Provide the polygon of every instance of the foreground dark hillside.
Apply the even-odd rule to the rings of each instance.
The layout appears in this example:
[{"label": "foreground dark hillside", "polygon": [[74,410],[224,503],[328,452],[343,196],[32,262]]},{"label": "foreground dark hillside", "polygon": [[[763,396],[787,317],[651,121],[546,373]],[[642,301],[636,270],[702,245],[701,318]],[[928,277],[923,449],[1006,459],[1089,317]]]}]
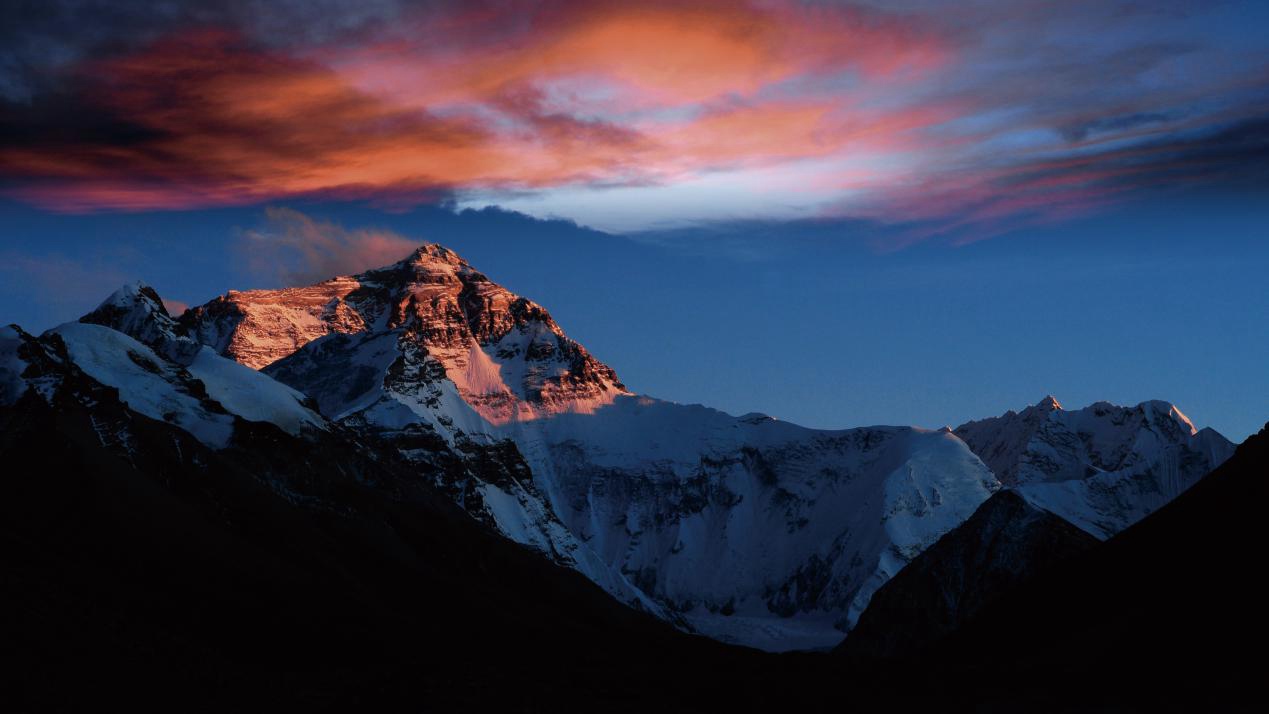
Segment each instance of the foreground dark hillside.
[{"label": "foreground dark hillside", "polygon": [[875,593],[865,613],[836,652],[847,656],[896,658],[917,656],[996,604],[1018,586],[1072,558],[1101,546],[1096,538],[1055,515],[1032,506],[1014,490],[1001,490],[985,502],[971,517],[918,556]]},{"label": "foreground dark hillside", "polygon": [[1269,633],[1268,594],[1262,569],[1267,543],[1261,511],[1269,495],[1269,427],[1240,446],[1233,457],[1167,506],[1101,545],[1062,520],[1000,494],[879,590],[856,630],[837,651],[845,668],[863,664],[923,672],[933,681],[1009,682],[1031,693],[1049,692],[1048,708],[1085,710],[1258,710],[1267,662],[1264,644]]},{"label": "foreground dark hillside", "polygon": [[1269,661],[1265,648],[1269,637],[1269,590],[1263,570],[1269,538],[1265,532],[1264,506],[1269,500],[1269,426],[1240,446],[1232,458],[1164,508],[1098,548],[1027,583],[981,617],[947,639],[937,651],[940,659],[979,666],[996,674],[1046,672],[1057,681],[1069,675],[1085,676],[1119,693],[1118,701],[1178,706],[1188,702],[1235,708],[1257,706],[1252,696],[1263,696],[1264,673]]}]

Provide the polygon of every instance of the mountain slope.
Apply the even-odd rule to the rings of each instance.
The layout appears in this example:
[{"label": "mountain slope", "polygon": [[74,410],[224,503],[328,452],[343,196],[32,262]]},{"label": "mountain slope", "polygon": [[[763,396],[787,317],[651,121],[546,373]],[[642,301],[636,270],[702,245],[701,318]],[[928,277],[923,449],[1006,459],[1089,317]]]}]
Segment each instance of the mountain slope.
[{"label": "mountain slope", "polygon": [[1259,566],[1269,545],[1262,524],[1262,507],[1269,495],[1269,426],[1243,443],[1230,459],[1175,500],[1092,551],[1030,581],[938,646],[928,662],[946,671],[968,667],[1025,683],[1063,682],[1085,694],[1094,691],[1107,707],[1144,710],[1253,710],[1258,708],[1269,622],[1264,606],[1268,592]]},{"label": "mountain slope", "polygon": [[1211,429],[1198,430],[1174,405],[1160,401],[1144,402],[1133,407],[1119,407],[1102,401],[1080,410],[1067,411],[1051,396],[1020,412],[963,424],[954,430],[1005,485],[1016,489],[1036,506],[1054,513],[1102,539],[1118,533],[1179,495],[1231,455],[1234,445]]},{"label": "mountain slope", "polygon": [[913,657],[983,613],[1021,584],[1050,569],[1100,545],[1096,538],[1052,514],[1035,508],[1014,490],[1002,490],[990,498],[968,519],[914,559],[905,568],[875,593],[866,611],[836,653],[854,657]]}]

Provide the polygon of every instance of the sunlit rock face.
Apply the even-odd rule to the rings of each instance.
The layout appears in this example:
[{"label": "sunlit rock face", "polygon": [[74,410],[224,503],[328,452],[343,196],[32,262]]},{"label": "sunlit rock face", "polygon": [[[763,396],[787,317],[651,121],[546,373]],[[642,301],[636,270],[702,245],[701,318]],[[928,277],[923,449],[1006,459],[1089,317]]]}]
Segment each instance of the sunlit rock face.
[{"label": "sunlit rock face", "polygon": [[354,276],[340,277],[307,287],[229,293],[183,315],[182,324],[203,343],[248,366],[260,369],[291,355],[309,343],[331,334],[394,334],[411,363],[398,370],[398,380],[427,381],[429,374],[445,375],[465,404],[492,425],[569,411],[589,412],[626,392],[613,371],[590,356],[580,345],[569,339],[541,306],[515,295],[486,278],[451,251],[436,245],[425,245],[401,262]]},{"label": "sunlit rock face", "polygon": [[966,423],[954,430],[1006,485],[1017,490],[1033,504],[1058,515],[1102,539],[1118,533],[1176,497],[1233,454],[1234,445],[1209,427],[1199,431],[1175,405],[1155,400],[1124,408],[1101,401],[1079,410],[1066,410],[1051,396],[1020,412]]}]

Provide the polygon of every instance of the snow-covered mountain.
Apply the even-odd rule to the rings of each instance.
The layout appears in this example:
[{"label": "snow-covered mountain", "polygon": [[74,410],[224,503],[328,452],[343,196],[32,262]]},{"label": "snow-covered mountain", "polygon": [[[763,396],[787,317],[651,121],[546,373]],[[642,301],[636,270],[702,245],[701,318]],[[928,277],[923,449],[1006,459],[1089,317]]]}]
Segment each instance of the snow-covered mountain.
[{"label": "snow-covered mountain", "polygon": [[[297,437],[329,429],[330,423],[312,408],[308,397],[258,372],[220,356],[207,347],[191,344],[184,352],[187,364],[178,363],[129,335],[105,325],[86,323],[66,323],[36,338],[13,325],[0,329],[0,389],[4,404],[13,404],[30,390],[51,404],[55,396],[66,391],[66,383],[89,383],[113,390],[120,402],[132,412],[179,427],[209,447],[221,449],[231,445],[237,428],[245,422],[270,423]],[[141,292],[143,286],[131,285],[121,289],[91,315],[102,316],[103,309],[129,305],[115,313],[120,323],[160,347],[175,350],[175,336],[161,332],[162,322],[146,317],[145,303],[150,297]],[[128,442],[127,428],[102,423],[98,435],[102,441]],[[88,403],[99,399],[87,395],[92,389],[69,390]]]},{"label": "snow-covered mountain", "polygon": [[703,407],[682,405],[631,394],[612,371],[567,337],[542,306],[504,290],[447,249],[428,244],[394,265],[304,288],[230,293],[181,316],[181,327],[193,337],[313,397],[326,416],[397,446],[402,453],[427,463],[438,444],[448,445],[484,465],[474,477],[438,483],[478,518],[592,578],[619,598],[710,636],[771,649],[833,646],[864,608],[871,593],[918,553],[971,514],[1000,484],[954,434],[898,426],[820,432],[754,414],[737,418]]},{"label": "snow-covered mountain", "polygon": [[1231,456],[1235,445],[1210,428],[1198,430],[1176,406],[1162,401],[1147,401],[1130,408],[1099,402],[1079,410],[1066,410],[1051,396],[1020,412],[963,424],[954,431],[992,470],[1004,485],[1017,490],[1034,505],[1056,514],[1104,540],[1121,531],[1173,499]]},{"label": "snow-covered mountain", "polygon": [[1228,456],[1231,445],[1212,430],[1197,431],[1173,406],[1155,401],[1127,409],[1103,404],[1067,413],[1051,398],[1022,412],[937,431],[901,426],[814,431],[758,414],[735,417],[697,405],[683,405],[631,393],[611,370],[566,336],[544,308],[497,285],[446,248],[428,244],[394,265],[305,287],[228,293],[173,320],[154,291],[138,283],[123,287],[81,320],[35,338],[10,327],[0,337],[0,395],[9,401],[30,390],[43,394],[54,364],[67,365],[116,392],[130,410],[184,429],[215,450],[229,447],[242,425],[268,423],[304,439],[333,434],[393,460],[404,458],[417,477],[502,534],[584,574],[622,602],[714,638],[775,650],[832,647],[854,625],[876,590],[1003,487],[1015,489],[1030,502],[1104,539],[1160,506]]}]

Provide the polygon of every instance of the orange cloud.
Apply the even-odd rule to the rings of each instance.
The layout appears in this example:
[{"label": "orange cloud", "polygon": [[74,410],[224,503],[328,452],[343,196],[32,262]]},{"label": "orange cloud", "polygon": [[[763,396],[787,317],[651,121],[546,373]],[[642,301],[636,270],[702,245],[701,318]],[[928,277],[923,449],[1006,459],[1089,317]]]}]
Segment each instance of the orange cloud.
[{"label": "orange cloud", "polygon": [[265,210],[266,222],[261,228],[245,231],[246,253],[252,269],[257,273],[278,278],[289,284],[307,284],[339,275],[355,274],[368,269],[393,263],[417,247],[417,242],[387,230],[377,229],[348,230],[335,223],[317,220],[292,209],[271,207]]},{"label": "orange cloud", "polygon": [[[547,84],[564,78],[585,78],[616,85],[621,90],[605,99],[622,105],[698,103],[726,95],[750,95],[767,86],[799,76],[851,69],[872,77],[908,70],[929,69],[945,60],[948,52],[930,34],[850,8],[782,3],[708,2],[687,3],[650,1],[638,4],[607,2],[549,4],[545,10],[521,2],[501,13],[472,13],[465,19],[455,19],[445,30],[459,38],[455,43],[434,35],[434,18],[427,17],[403,31],[411,36],[335,55],[338,66],[361,86],[430,104],[475,101],[524,84]],[[517,33],[500,32],[507,14],[525,18]],[[437,68],[437,72],[418,72],[420,67]]]},{"label": "orange cloud", "polygon": [[815,81],[845,73],[879,80],[929,68],[947,55],[937,42],[908,28],[849,10],[784,4],[706,3],[692,6],[655,2],[635,7],[624,3],[553,5],[532,12],[522,26],[500,30],[507,19],[484,12],[421,16],[394,32],[357,46],[264,50],[225,30],[198,30],[170,36],[138,52],[84,64],[74,74],[83,110],[108,116],[111,130],[52,134],[32,142],[0,145],[0,172],[11,181],[8,192],[57,210],[177,208],[241,203],[316,194],[402,200],[452,189],[533,189],[570,184],[641,184],[722,168],[828,155],[863,137],[891,143],[922,123],[898,111],[864,120],[836,92],[816,90]]}]

